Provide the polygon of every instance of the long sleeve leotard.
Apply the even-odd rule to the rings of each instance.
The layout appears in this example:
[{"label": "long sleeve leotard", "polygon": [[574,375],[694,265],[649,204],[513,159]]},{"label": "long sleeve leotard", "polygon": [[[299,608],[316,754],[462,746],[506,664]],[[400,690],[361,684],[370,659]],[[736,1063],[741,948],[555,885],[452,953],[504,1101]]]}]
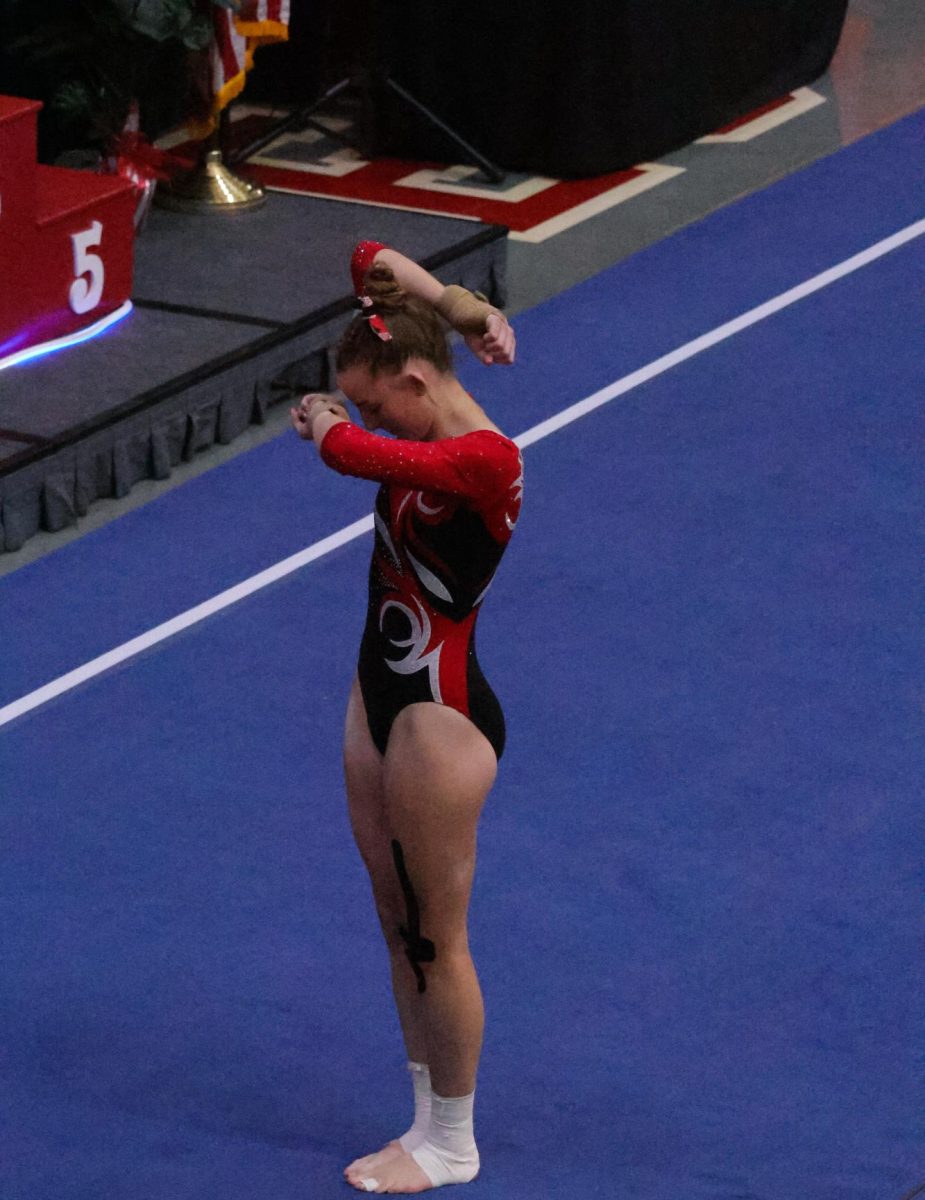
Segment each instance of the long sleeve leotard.
[{"label": "long sleeve leotard", "polygon": [[369,602],[357,672],[373,741],[383,755],[396,714],[409,704],[428,701],[452,707],[469,718],[484,733],[500,759],[506,735],[501,707],[479,668],[474,644],[477,614],[519,516],[523,486],[523,461],[515,443],[497,432],[485,429],[431,442],[385,439],[344,421],[329,428],[320,445],[323,462],[342,473],[380,481],[374,512],[375,541],[369,577]]}]

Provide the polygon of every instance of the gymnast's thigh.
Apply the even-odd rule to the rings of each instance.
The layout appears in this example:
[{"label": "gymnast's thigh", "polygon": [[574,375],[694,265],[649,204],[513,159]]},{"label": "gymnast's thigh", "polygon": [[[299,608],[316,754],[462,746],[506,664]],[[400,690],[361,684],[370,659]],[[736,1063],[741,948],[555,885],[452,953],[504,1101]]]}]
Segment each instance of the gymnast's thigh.
[{"label": "gymnast's thigh", "polygon": [[370,875],[377,901],[387,899],[396,889],[391,843],[384,801],[384,759],[373,743],[368,727],[365,709],[358,681],[354,679],[347,708],[344,736],[343,758],[349,817],[355,841]]},{"label": "gymnast's thigh", "polygon": [[403,707],[394,720],[385,759],[384,798],[388,828],[400,843],[409,876],[429,925],[428,936],[464,936],[465,920],[474,872],[478,818],[497,773],[497,759],[489,741],[466,716],[447,706],[425,702]]}]

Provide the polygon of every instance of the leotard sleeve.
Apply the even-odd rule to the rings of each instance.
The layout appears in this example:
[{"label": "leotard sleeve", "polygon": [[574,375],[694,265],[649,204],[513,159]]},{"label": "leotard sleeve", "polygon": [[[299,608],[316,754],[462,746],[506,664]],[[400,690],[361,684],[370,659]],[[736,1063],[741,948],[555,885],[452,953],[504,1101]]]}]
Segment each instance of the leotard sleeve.
[{"label": "leotard sleeve", "polygon": [[341,473],[400,486],[457,495],[472,501],[490,498],[510,488],[521,469],[518,449],[515,443],[491,430],[479,430],[457,437],[428,442],[383,438],[346,421],[331,426],[322,440],[319,453],[326,464]]},{"label": "leotard sleeve", "polygon": [[357,296],[362,295],[365,276],[372,266],[376,256],[380,250],[389,249],[387,245],[374,241],[363,241],[356,246],[353,253],[350,266],[354,291]]}]

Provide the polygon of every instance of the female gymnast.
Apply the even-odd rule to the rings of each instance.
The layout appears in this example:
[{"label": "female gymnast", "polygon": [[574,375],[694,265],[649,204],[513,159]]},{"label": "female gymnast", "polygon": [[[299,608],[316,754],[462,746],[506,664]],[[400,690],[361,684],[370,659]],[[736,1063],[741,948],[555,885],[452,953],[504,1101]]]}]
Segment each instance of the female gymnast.
[{"label": "female gymnast", "polygon": [[[370,877],[375,904],[391,959],[392,984],[414,1084],[415,1114],[411,1129],[381,1150],[349,1164],[344,1175],[358,1191],[411,1194],[475,1178],[480,1164],[473,1132],[473,1102],[484,1023],[482,996],[468,947],[467,912],[475,865],[477,822],[505,743],[503,714],[478,665],[473,635],[477,614],[518,517],[524,477],[518,446],[502,434],[454,376],[441,313],[485,364],[511,364],[515,353],[514,332],[500,312],[461,287],[445,287],[410,259],[379,243],[365,242],[354,251],[352,273],[361,310],[338,345],[337,386],[356,407],[366,431],[353,424],[336,396],[308,395],[290,413],[299,436],[313,441],[324,463],[340,472],[380,482],[374,511],[375,542],[369,579],[369,607],[346,717],[344,759],[348,806],[354,837]],[[393,441],[371,433],[380,428],[397,436]]]}]

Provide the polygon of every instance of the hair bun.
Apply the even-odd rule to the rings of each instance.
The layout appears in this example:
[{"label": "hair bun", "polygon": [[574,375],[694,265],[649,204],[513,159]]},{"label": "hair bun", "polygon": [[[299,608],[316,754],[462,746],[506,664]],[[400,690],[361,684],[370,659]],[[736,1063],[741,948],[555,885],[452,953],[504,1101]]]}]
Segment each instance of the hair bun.
[{"label": "hair bun", "polygon": [[366,274],[364,278],[365,294],[369,296],[378,310],[385,314],[401,311],[404,307],[407,294],[398,283],[391,268],[384,265],[374,265]]}]

